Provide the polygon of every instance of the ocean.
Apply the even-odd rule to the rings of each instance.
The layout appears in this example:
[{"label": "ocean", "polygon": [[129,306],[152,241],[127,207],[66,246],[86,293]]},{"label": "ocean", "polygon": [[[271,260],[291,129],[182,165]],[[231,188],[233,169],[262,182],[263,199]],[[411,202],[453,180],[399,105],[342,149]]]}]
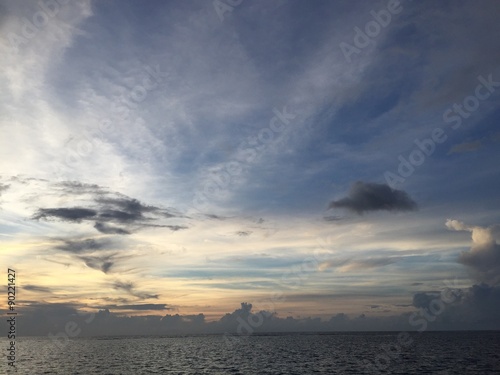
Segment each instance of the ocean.
[{"label": "ocean", "polygon": [[[500,332],[431,332],[404,334],[395,332],[353,333],[310,333],[264,334],[248,336],[204,335],[177,336],[75,338],[63,343],[56,343],[45,337],[32,337],[18,338],[16,342],[16,372],[8,370],[6,354],[3,354],[2,373],[14,373],[30,375],[47,374],[81,375],[100,374],[299,374],[479,374],[500,374]],[[2,338],[1,345],[6,346],[8,342]]]}]

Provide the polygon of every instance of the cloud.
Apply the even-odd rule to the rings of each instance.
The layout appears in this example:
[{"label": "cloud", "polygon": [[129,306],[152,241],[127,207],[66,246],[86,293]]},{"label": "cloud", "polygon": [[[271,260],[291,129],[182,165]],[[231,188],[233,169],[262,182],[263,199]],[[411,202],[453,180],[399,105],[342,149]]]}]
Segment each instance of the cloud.
[{"label": "cloud", "polygon": [[166,225],[162,226],[170,229],[173,231],[176,231],[185,229],[189,229],[188,228],[187,226],[175,225]]},{"label": "cloud", "polygon": [[388,258],[377,258],[362,260],[353,260],[349,261],[345,264],[342,265],[338,270],[342,272],[361,270],[377,268],[396,263],[400,258],[398,257],[392,257]]},{"label": "cloud", "polygon": [[99,222],[95,222],[94,228],[98,230],[100,232],[106,234],[117,234],[124,235],[131,234],[131,232],[124,229]]},{"label": "cloud", "polygon": [[46,287],[38,286],[29,284],[22,287],[24,288],[22,289],[34,292],[47,293],[51,293],[51,289]]},{"label": "cloud", "polygon": [[342,219],[343,218],[339,216],[329,215],[331,216],[327,216],[323,217],[323,220],[329,222],[341,221]]},{"label": "cloud", "polygon": [[77,181],[62,181],[64,182],[53,183],[54,187],[58,188],[67,194],[75,195],[82,194],[102,194],[106,192],[106,189],[96,184],[90,184],[84,183]]},{"label": "cloud", "polygon": [[157,294],[152,294],[141,292],[136,291],[135,288],[135,284],[130,282],[125,282],[117,281],[112,284],[113,289],[120,290],[124,291],[129,294],[140,299],[158,299],[159,295]]},{"label": "cloud", "polygon": [[7,191],[5,190],[9,189],[10,185],[0,183],[0,194],[1,196],[2,192]]},{"label": "cloud", "polygon": [[79,207],[74,207],[70,208],[57,208],[39,209],[36,214],[34,214],[32,218],[35,220],[46,219],[53,217],[65,221],[80,223],[83,220],[96,217],[97,211],[91,209]]},{"label": "cloud", "polygon": [[112,259],[113,259],[116,254],[110,254],[112,255],[96,256],[91,255],[89,256],[77,256],[77,258],[81,260],[90,268],[102,271],[103,273],[107,274],[115,263]]},{"label": "cloud", "polygon": [[[500,287],[481,283],[472,286],[468,288],[443,290],[443,292],[424,292],[416,293],[413,298],[413,306],[421,310],[425,310],[429,314],[434,315],[435,320],[429,321],[429,328],[437,330],[442,329],[487,329],[500,326],[500,319],[498,312],[500,309]],[[432,301],[440,301],[443,303],[443,309],[440,314],[432,314],[433,308],[435,312],[437,304],[434,302],[434,307]]]},{"label": "cloud", "polygon": [[402,257],[395,256],[391,257],[381,257],[377,258],[357,259],[339,259],[326,261],[319,264],[318,268],[321,272],[328,268],[337,268],[338,271],[342,272],[357,271],[377,268],[396,263]]},{"label": "cloud", "polygon": [[72,196],[77,199],[87,198],[88,203],[86,208],[80,205],[72,207],[52,208],[39,208],[32,217],[33,220],[47,220],[54,219],[71,223],[94,222],[94,228],[101,233],[105,234],[128,235],[143,228],[167,228],[172,231],[176,231],[189,228],[185,225],[171,224],[162,224],[163,219],[184,218],[181,214],[172,209],[166,209],[141,203],[139,200],[125,196],[119,193],[113,193],[95,184],[86,184],[75,181],[69,181],[53,184],[57,194]]},{"label": "cloud", "polygon": [[132,304],[130,305],[109,305],[102,307],[99,308],[101,309],[116,310],[136,310],[140,311],[159,310],[172,310],[172,308],[167,306],[166,304]]},{"label": "cloud", "polygon": [[77,240],[61,240],[62,244],[55,247],[56,249],[75,254],[87,252],[93,252],[98,250],[102,250],[109,249],[113,246],[113,241],[109,239],[99,239],[87,238],[89,239]]},{"label": "cloud", "polygon": [[417,209],[417,204],[411,199],[407,193],[401,190],[393,189],[386,184],[368,183],[357,181],[351,186],[348,197],[343,198],[339,200],[330,202],[329,208],[345,208],[358,214],[362,214],[369,211],[377,211],[381,210],[390,211],[411,211]]},{"label": "cloud", "polygon": [[459,262],[467,266],[472,270],[475,277],[480,281],[487,282],[495,285],[500,282],[500,246],[497,242],[499,235],[499,225],[494,225],[489,227],[471,226],[467,225],[461,221],[448,219],[445,224],[449,229],[457,231],[466,231],[471,232],[472,241],[472,245],[469,251],[460,253]]},{"label": "cloud", "polygon": [[112,268],[117,262],[118,260],[131,256],[121,255],[120,257],[116,251],[117,247],[121,249],[122,245],[119,240],[112,238],[88,238],[84,239],[60,240],[61,244],[55,246],[54,248],[70,254],[78,261],[83,263],[90,268],[101,271],[106,274],[110,272]]},{"label": "cloud", "polygon": [[459,144],[453,146],[447,154],[459,153],[470,152],[475,151],[481,148],[482,144],[480,140],[478,140],[471,142],[467,142]]}]

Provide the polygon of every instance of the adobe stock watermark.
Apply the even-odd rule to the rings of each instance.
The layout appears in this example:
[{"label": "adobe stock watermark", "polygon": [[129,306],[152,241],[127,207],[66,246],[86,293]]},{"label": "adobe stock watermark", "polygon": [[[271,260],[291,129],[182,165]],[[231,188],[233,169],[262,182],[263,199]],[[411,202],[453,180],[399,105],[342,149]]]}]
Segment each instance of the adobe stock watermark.
[{"label": "adobe stock watermark", "polygon": [[[19,53],[19,47],[23,45],[28,45],[30,41],[34,38],[49,24],[49,20],[57,16],[61,9],[61,7],[69,3],[69,0],[42,0],[37,3],[40,10],[36,11],[31,18],[31,20],[25,17],[21,19],[22,23],[20,35],[14,32],[10,32],[6,35],[10,45],[10,48],[11,53]],[[62,35],[63,31],[59,29],[58,32]]]},{"label": "adobe stock watermark", "polygon": [[256,304],[262,308],[259,312],[252,314],[250,311],[245,320],[240,316],[235,320],[239,323],[236,329],[236,334],[224,333],[224,340],[227,346],[233,349],[235,345],[240,344],[242,340],[253,334],[256,330],[264,324],[266,318],[273,316],[276,312],[276,304],[286,301],[285,290],[297,288],[301,286],[307,281],[311,274],[317,271],[321,262],[325,261],[331,256],[330,252],[326,251],[325,245],[331,244],[332,242],[329,236],[325,242],[321,237],[316,238],[319,247],[316,247],[311,255],[306,257],[299,265],[290,267],[287,271],[282,274],[279,283],[280,287],[271,291],[269,297],[263,300],[256,301]]},{"label": "adobe stock watermark", "polygon": [[[64,330],[53,334],[49,332],[48,336],[55,345],[59,347],[59,349],[63,349],[67,345],[71,338],[76,337],[81,334],[82,330],[78,324],[74,321],[68,321],[65,325]],[[84,319],[84,323],[89,324],[93,321],[95,317],[95,313],[90,313],[88,317]]]},{"label": "adobe stock watermark", "polygon": [[[446,310],[446,306],[455,302],[462,297],[462,290],[456,286],[456,278],[454,285],[447,280],[444,281],[445,286],[437,296],[431,300],[425,308],[421,307],[415,312],[410,315],[408,323],[413,327],[418,326],[417,332],[421,333],[427,330],[429,322],[434,322],[438,316]],[[396,342],[392,344],[384,344],[380,346],[380,353],[374,357],[373,361],[368,359],[364,359],[360,362],[360,366],[367,370],[371,374],[380,372],[388,369],[392,361],[397,360],[401,355],[403,349],[413,344],[414,340],[408,332],[400,332],[397,336]]]},{"label": "adobe stock watermark", "polygon": [[[444,128],[437,127],[432,130],[430,137],[421,140],[417,139],[413,140],[416,146],[405,158],[401,153],[398,157],[399,163],[396,172],[388,171],[384,172],[384,177],[387,183],[390,187],[395,188],[400,184],[404,183],[415,171],[417,167],[421,166],[435,151],[438,145],[444,143],[449,138]],[[480,102],[486,100],[495,92],[496,88],[500,87],[500,82],[494,81],[490,73],[486,78],[481,75],[476,78],[480,82],[476,87],[473,95],[466,96],[463,100],[461,104],[455,103],[449,108],[445,110],[442,117],[444,122],[450,124],[451,129],[456,130],[460,128],[464,120],[470,117],[473,112],[477,111],[480,106]]]},{"label": "adobe stock watermark", "polygon": [[258,155],[276,139],[275,135],[279,136],[284,132],[286,128],[297,115],[288,111],[285,105],[281,111],[273,107],[274,116],[271,118],[267,127],[261,129],[256,136],[249,137],[239,145],[236,154],[236,159],[225,163],[221,170],[216,172],[206,181],[205,181],[201,190],[196,192],[192,201],[191,207],[199,211],[203,211],[203,208],[207,208],[208,203],[212,200],[220,197],[223,191],[229,188],[234,179],[242,173],[244,166],[254,161]]},{"label": "adobe stock watermark", "polygon": [[221,22],[223,22],[225,17],[226,12],[227,13],[232,13],[235,7],[239,6],[244,1],[242,0],[214,0],[213,5],[214,9],[218,16]]},{"label": "adobe stock watermark", "polygon": [[[170,75],[161,71],[159,65],[153,67],[149,66],[143,66],[147,76],[137,83],[127,94],[123,94],[110,105],[110,117],[100,120],[97,127],[84,129],[84,134],[78,139],[71,141],[66,147],[64,158],[64,164],[60,163],[55,168],[55,174],[62,174],[62,166],[73,168],[84,158],[89,156],[96,148],[97,142],[105,140],[105,137],[116,131],[114,123],[118,122],[123,123],[131,119],[133,110],[137,109],[138,105],[144,101],[150,92],[158,88],[159,84],[164,82]],[[138,115],[132,123],[137,126],[146,122]]]},{"label": "adobe stock watermark", "polygon": [[339,46],[347,62],[352,63],[352,54],[360,54],[364,48],[368,47],[381,32],[385,28],[390,24],[394,16],[402,12],[403,8],[399,0],[389,0],[387,4],[386,9],[382,9],[378,11],[373,10],[369,11],[373,19],[366,23],[363,29],[354,26],[354,35],[352,44],[345,42],[341,42]]}]

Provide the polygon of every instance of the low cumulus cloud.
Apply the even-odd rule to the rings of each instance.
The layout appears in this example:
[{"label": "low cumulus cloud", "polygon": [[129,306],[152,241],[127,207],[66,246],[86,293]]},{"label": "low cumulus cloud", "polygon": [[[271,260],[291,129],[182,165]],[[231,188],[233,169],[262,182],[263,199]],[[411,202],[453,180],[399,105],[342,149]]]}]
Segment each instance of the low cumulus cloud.
[{"label": "low cumulus cloud", "polygon": [[445,224],[450,230],[461,231],[467,231],[471,233],[472,243],[470,250],[460,254],[459,258],[459,262],[469,267],[472,272],[474,277],[480,281],[495,285],[500,282],[500,246],[497,242],[499,237],[500,225],[494,225],[489,227],[471,226],[457,220],[448,219]]},{"label": "low cumulus cloud", "polygon": [[[446,290],[442,292],[433,291],[416,293],[413,298],[413,306],[430,314],[435,320],[429,321],[430,328],[438,330],[441,329],[457,329],[462,330],[466,329],[470,330],[479,329],[500,329],[500,317],[498,313],[500,310],[500,287],[489,285],[485,283],[480,283],[467,288]],[[440,314],[434,314],[431,312],[436,310],[436,301],[450,301],[443,304],[442,311],[439,307]]]},{"label": "low cumulus cloud", "polygon": [[[411,316],[423,312],[432,318],[426,320],[425,328],[429,330],[468,330],[483,329],[496,330],[500,329],[500,287],[482,283],[469,288],[446,291],[447,298],[438,314],[431,312],[436,310],[436,301],[442,300],[442,295],[439,291],[419,292],[413,298],[414,311],[384,316],[370,315],[369,312],[355,316],[350,316],[344,313],[338,313],[326,319],[306,317],[281,316],[275,312],[266,310],[254,311],[252,303],[242,302],[240,307],[221,316],[218,320],[207,322],[204,314],[190,315],[168,314],[161,316],[153,313],[173,309],[166,304],[127,304],[102,306],[98,308],[73,304],[48,304],[28,303],[23,309],[23,324],[19,327],[21,335],[46,335],[50,332],[64,331],[65,324],[69,321],[74,321],[82,331],[81,336],[104,335],[147,335],[202,333],[224,333],[230,344],[238,344],[237,340],[249,334],[263,332],[376,331],[386,330],[397,331],[416,331],[422,325]],[[131,316],[129,311],[151,311],[150,315]],[[383,305],[368,305],[369,310],[379,310]],[[123,289],[134,290],[133,286],[124,282]],[[0,324],[0,329],[6,329],[7,322],[2,320]]]},{"label": "low cumulus cloud", "polygon": [[385,184],[371,183],[357,181],[351,187],[348,196],[339,200],[330,202],[329,208],[344,208],[355,213],[360,214],[372,211],[411,211],[417,209],[417,205],[410,197],[407,193],[401,190],[394,189]]}]

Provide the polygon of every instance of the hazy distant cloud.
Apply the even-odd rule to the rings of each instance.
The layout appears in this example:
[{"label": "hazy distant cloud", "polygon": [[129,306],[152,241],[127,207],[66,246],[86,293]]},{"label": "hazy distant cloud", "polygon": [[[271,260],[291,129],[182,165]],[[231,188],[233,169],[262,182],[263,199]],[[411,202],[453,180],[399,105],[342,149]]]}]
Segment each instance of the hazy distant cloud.
[{"label": "hazy distant cloud", "polygon": [[331,216],[327,216],[323,217],[323,220],[329,222],[333,222],[342,220],[342,217],[338,216],[337,216],[329,215]]},{"label": "hazy distant cloud", "polygon": [[417,204],[411,199],[407,193],[401,190],[393,189],[386,184],[370,183],[366,183],[361,181],[357,181],[351,186],[348,197],[343,198],[339,200],[330,202],[329,208],[344,208],[359,214],[370,211],[386,210],[387,211],[409,211],[417,209]]},{"label": "hazy distant cloud", "polygon": [[496,284],[500,282],[500,246],[497,242],[499,229],[498,225],[488,227],[470,226],[460,221],[448,219],[445,225],[450,229],[458,231],[469,231],[472,235],[472,245],[470,251],[460,254],[459,262],[469,267],[480,281]]},{"label": "hazy distant cloud", "polygon": [[418,308],[423,307],[425,308],[429,306],[430,302],[434,299],[439,298],[440,294],[440,292],[418,292],[413,295],[413,299],[412,304],[413,306]]},{"label": "hazy distant cloud", "polygon": [[[65,324],[69,321],[75,321],[82,330],[82,336],[97,335],[156,335],[176,333],[180,334],[193,333],[224,333],[232,335],[224,337],[229,340],[228,344],[238,344],[245,335],[257,332],[313,332],[344,331],[417,330],[418,326],[410,324],[412,312],[407,312],[397,315],[390,315],[382,317],[366,315],[350,316],[344,313],[339,313],[328,319],[305,317],[299,318],[278,316],[275,312],[262,310],[254,312],[252,303],[244,302],[234,311],[222,315],[217,321],[206,322],[204,314],[190,315],[174,315],[122,316],[122,310],[151,311],[172,310],[165,304],[126,304],[95,307],[93,318],[89,324],[89,313],[80,309],[90,307],[68,303],[62,304],[27,303],[23,310],[23,323],[20,327],[21,335],[32,334],[45,335],[54,331],[64,331]],[[441,299],[440,292],[433,291],[416,293],[413,297],[413,306],[418,310],[427,310],[433,320],[428,323],[428,330],[464,330],[483,329],[498,330],[500,326],[500,287],[480,284],[469,288],[449,290],[446,295],[449,300],[440,314],[432,314],[432,301]],[[133,291],[133,284],[117,282],[118,289]],[[374,304],[367,307],[375,310],[384,306]],[[5,329],[7,322],[3,319],[0,323],[0,329]],[[397,304],[396,307],[409,307],[409,304]],[[110,310],[118,311],[117,315]]]},{"label": "hazy distant cloud", "polygon": [[249,231],[237,231],[236,234],[237,236],[244,237],[248,236],[253,232]]},{"label": "hazy distant cloud", "polygon": [[227,218],[225,217],[213,214],[205,214],[204,216],[211,219],[220,220],[224,220]]},{"label": "hazy distant cloud", "polygon": [[76,181],[64,181],[62,182],[54,183],[53,186],[60,189],[64,192],[68,194],[88,194],[105,193],[106,189],[98,185],[94,184],[89,184]]},{"label": "hazy distant cloud", "polygon": [[109,239],[96,239],[90,238],[88,239],[65,240],[61,240],[62,244],[55,247],[56,249],[75,254],[87,252],[93,252],[98,250],[109,249],[112,247],[113,242]]},{"label": "hazy distant cloud", "polygon": [[472,142],[467,142],[459,144],[453,146],[448,153],[448,154],[470,152],[478,150],[482,145],[481,140],[477,140]]},{"label": "hazy distant cloud", "polygon": [[187,226],[175,225],[166,225],[162,226],[170,229],[173,231],[176,231],[185,229],[189,229],[188,228]]},{"label": "hazy distant cloud", "polygon": [[339,270],[344,272],[347,271],[351,271],[369,269],[380,267],[392,264],[397,262],[401,258],[397,257],[390,257],[388,258],[377,258],[361,260],[352,260],[341,266]]},{"label": "hazy distant cloud", "polygon": [[100,309],[117,310],[136,310],[140,311],[155,310],[172,310],[172,308],[167,306],[166,304],[132,304],[128,305],[109,305],[100,307]]},{"label": "hazy distant cloud", "polygon": [[8,185],[0,183],[0,198],[2,194],[2,193],[8,189],[9,189],[10,185]]},{"label": "hazy distant cloud", "polygon": [[10,185],[0,183],[0,194],[1,196],[2,192],[7,190],[8,188],[9,190]]},{"label": "hazy distant cloud", "polygon": [[51,293],[51,289],[46,287],[38,286],[29,284],[22,287],[24,288],[22,289],[34,292],[47,293]]},{"label": "hazy distant cloud", "polygon": [[380,258],[357,259],[339,259],[331,260],[323,262],[319,265],[319,270],[322,271],[328,268],[336,268],[338,271],[343,272],[356,271],[376,268],[381,267],[395,263],[401,259],[401,257],[378,257]]}]

